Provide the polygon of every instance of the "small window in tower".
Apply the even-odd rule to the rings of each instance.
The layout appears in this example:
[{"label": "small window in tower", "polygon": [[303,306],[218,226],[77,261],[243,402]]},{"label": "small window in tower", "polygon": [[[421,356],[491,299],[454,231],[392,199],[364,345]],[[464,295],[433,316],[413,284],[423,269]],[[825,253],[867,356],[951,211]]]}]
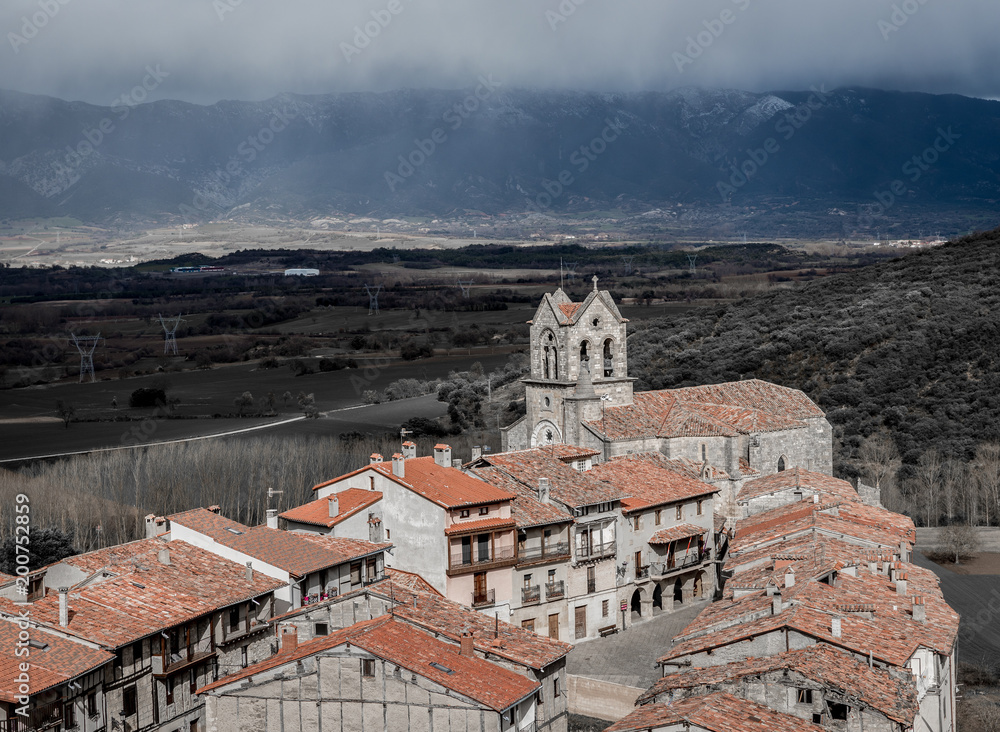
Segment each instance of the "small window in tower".
[{"label": "small window in tower", "polygon": [[545,397],[544,400],[544,404],[545,408],[550,408],[551,404],[551,401],[549,397]]},{"label": "small window in tower", "polygon": [[777,472],[781,472],[785,471],[786,467],[786,462],[784,456],[780,456],[778,460],[777,467]]}]

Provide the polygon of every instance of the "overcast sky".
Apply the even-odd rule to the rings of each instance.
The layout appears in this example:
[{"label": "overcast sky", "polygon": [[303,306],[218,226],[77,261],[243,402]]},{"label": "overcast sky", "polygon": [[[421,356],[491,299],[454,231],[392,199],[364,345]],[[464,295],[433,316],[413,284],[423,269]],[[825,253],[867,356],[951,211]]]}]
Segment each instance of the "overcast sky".
[{"label": "overcast sky", "polygon": [[111,0],[1,0],[0,87],[107,105],[144,81],[147,66],[161,71],[147,99],[172,98],[207,104],[223,99],[262,100],[284,91],[306,93],[434,87],[474,87],[478,74],[490,74],[504,86],[609,90],[664,90],[682,86],[728,87],[755,91],[855,85],[1000,98],[1000,0]]}]

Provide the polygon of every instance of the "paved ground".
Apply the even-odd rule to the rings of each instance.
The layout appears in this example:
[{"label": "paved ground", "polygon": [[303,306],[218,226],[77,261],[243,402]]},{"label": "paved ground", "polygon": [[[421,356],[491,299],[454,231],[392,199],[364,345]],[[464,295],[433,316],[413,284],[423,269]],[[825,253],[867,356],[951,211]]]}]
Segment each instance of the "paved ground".
[{"label": "paved ground", "polygon": [[669,649],[673,637],[686,626],[710,603],[707,599],[672,613],[663,614],[606,638],[599,638],[578,643],[569,654],[567,662],[567,673],[640,688],[648,688],[660,675],[659,668],[654,666],[655,661]]}]

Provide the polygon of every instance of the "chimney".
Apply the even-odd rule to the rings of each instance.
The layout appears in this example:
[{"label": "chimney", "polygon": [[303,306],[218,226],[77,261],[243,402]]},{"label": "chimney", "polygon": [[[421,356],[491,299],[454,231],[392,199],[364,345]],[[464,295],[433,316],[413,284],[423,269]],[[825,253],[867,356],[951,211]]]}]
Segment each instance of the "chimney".
[{"label": "chimney", "polygon": [[462,461],[459,459],[453,459],[451,462],[452,467],[457,469],[461,469],[462,467]]},{"label": "chimney", "polygon": [[58,587],[59,599],[59,624],[62,628],[68,626],[69,617],[68,594],[68,587]]},{"label": "chimney", "polygon": [[407,441],[402,443],[402,447],[404,459],[416,458],[416,444],[411,441]]},{"label": "chimney", "polygon": [[297,648],[297,627],[293,625],[281,625],[280,648],[278,653],[289,653],[294,652]]},{"label": "chimney", "polygon": [[170,559],[169,548],[165,547],[158,551],[157,556],[159,562],[164,565],[170,565]]},{"label": "chimney", "polygon": [[924,624],[926,620],[926,609],[925,600],[922,596],[918,596],[912,598],[912,614],[913,620]]},{"label": "chimney", "polygon": [[818,493],[814,493],[812,497],[813,498],[813,502],[814,504],[818,504],[820,502],[819,499],[820,498]]},{"label": "chimney", "polygon": [[278,529],[278,513],[277,509],[267,509],[266,514],[266,524],[268,528],[274,529]]},{"label": "chimney", "polygon": [[474,639],[471,633],[465,632],[461,637],[460,655],[471,658],[475,656],[474,651]]},{"label": "chimney", "polygon": [[405,478],[405,459],[402,453],[395,453],[392,457],[392,474],[397,477],[401,478]]},{"label": "chimney", "polygon": [[834,638],[840,638],[842,635],[841,618],[837,617],[831,618],[831,633]]},{"label": "chimney", "polygon": [[543,503],[550,503],[550,492],[549,479],[546,477],[539,478],[538,495],[538,500]]},{"label": "chimney", "polygon": [[378,453],[373,453],[370,457],[370,465],[372,465],[383,462],[383,456]]},{"label": "chimney", "polygon": [[480,458],[482,454],[482,447],[477,445],[472,447],[471,460],[476,460]]},{"label": "chimney", "polygon": [[895,582],[897,595],[902,596],[906,596],[907,592],[907,581],[908,575],[904,572],[899,572]]},{"label": "chimney", "polygon": [[772,597],[772,615],[779,615],[782,609],[782,603],[781,596],[780,592],[775,592]]},{"label": "chimney", "polygon": [[786,571],[784,581],[784,585],[786,589],[794,586],[795,582],[795,576],[793,568],[789,567]]},{"label": "chimney", "polygon": [[877,574],[878,570],[878,563],[876,557],[872,556],[869,556],[867,562],[868,567],[868,571],[873,575]]},{"label": "chimney", "polygon": [[246,581],[252,583],[254,579],[254,575],[252,567],[252,562],[246,562],[246,569],[245,573]]},{"label": "chimney", "polygon": [[328,498],[328,513],[330,518],[333,518],[339,515],[339,499],[336,494],[331,494]]},{"label": "chimney", "polygon": [[901,540],[899,546],[899,550],[900,558],[904,561],[909,561],[909,549],[906,542]]},{"label": "chimney", "polygon": [[156,529],[155,514],[150,514],[145,517],[145,536],[147,539],[156,537]]},{"label": "chimney", "polygon": [[438,444],[434,446],[434,461],[436,465],[446,468],[451,466],[451,446],[444,444]]},{"label": "chimney", "polygon": [[213,506],[209,506],[207,510],[211,512],[216,514],[220,514],[222,508],[218,505],[211,505]]}]

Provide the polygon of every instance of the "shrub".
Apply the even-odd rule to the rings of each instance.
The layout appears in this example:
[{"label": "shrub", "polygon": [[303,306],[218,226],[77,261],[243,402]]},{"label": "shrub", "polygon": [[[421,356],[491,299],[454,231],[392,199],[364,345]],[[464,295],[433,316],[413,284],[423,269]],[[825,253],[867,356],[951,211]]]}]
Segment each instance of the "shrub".
[{"label": "shrub", "polygon": [[132,392],[129,399],[129,406],[133,408],[143,408],[154,407],[166,403],[166,397],[165,390],[161,388],[146,387],[142,387]]}]

